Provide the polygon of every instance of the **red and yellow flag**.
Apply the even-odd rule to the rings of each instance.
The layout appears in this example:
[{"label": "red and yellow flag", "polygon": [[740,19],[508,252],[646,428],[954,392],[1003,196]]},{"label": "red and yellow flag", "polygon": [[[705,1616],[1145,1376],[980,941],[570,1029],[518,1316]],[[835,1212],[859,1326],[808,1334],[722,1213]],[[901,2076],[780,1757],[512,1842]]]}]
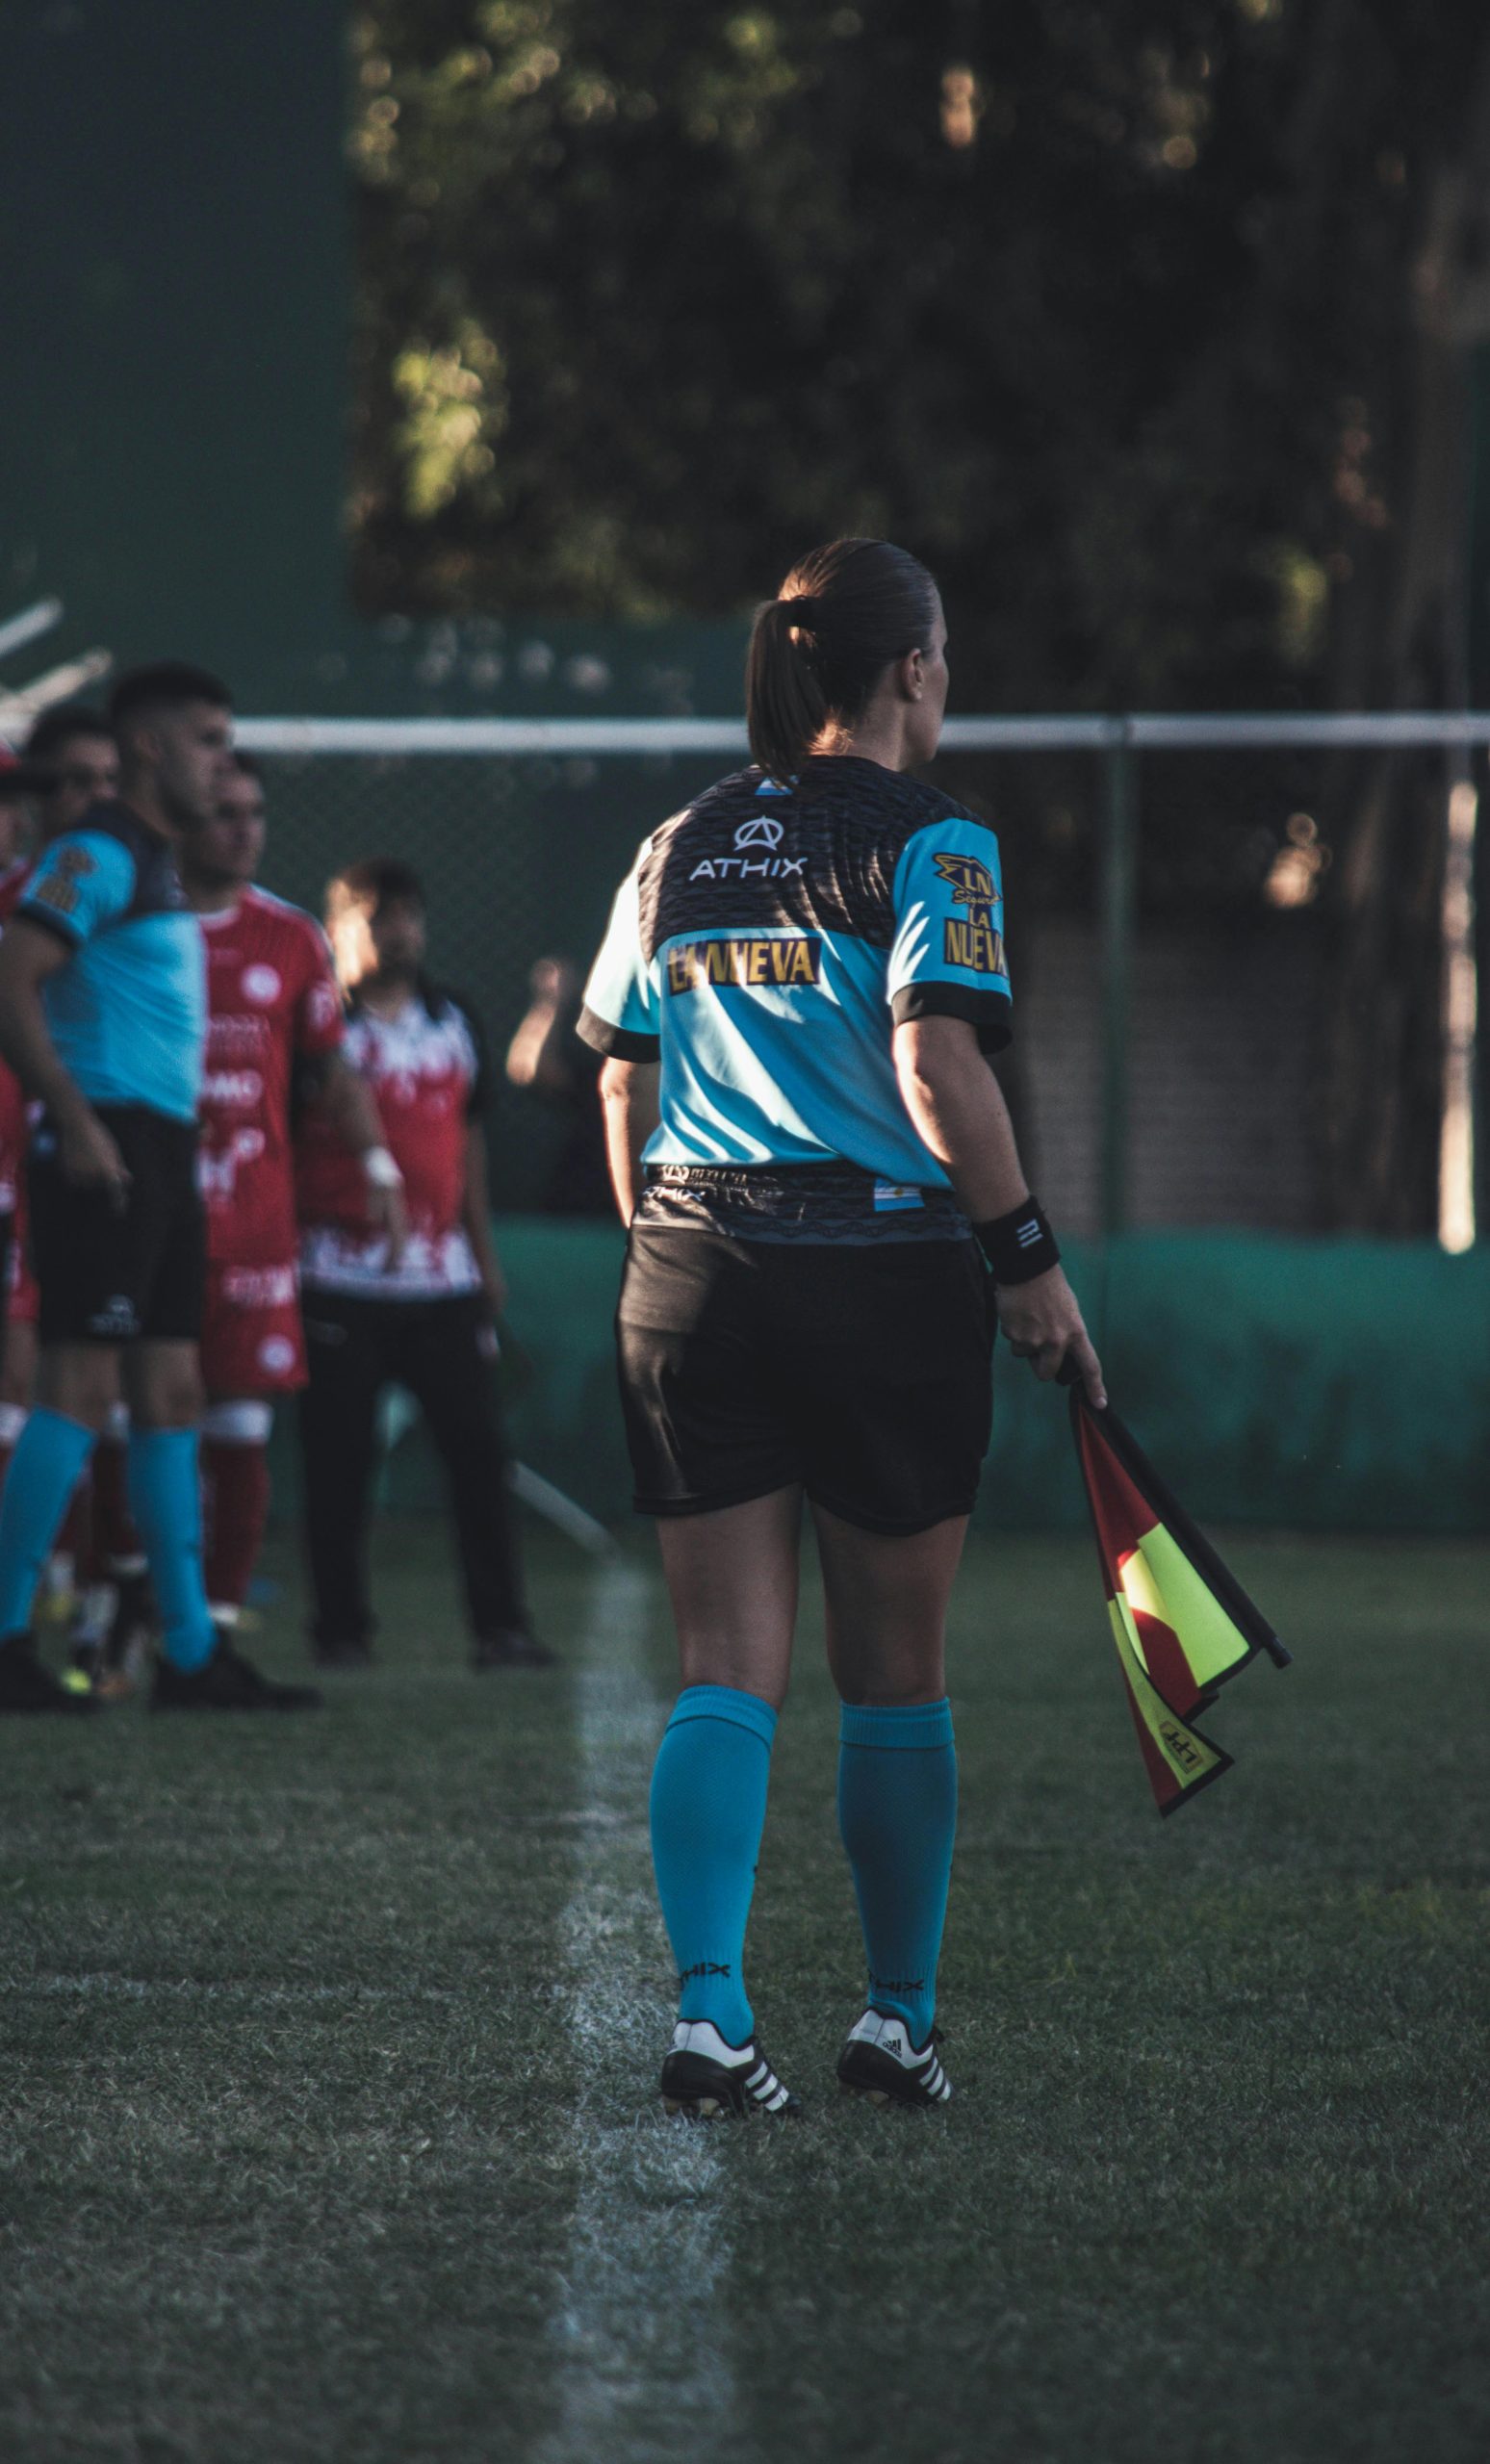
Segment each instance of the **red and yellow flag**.
[{"label": "red and yellow flag", "polygon": [[1160,1814],[1166,1816],[1231,1767],[1231,1758],[1193,1725],[1194,1714],[1212,1706],[1221,1685],[1262,1651],[1282,1668],[1292,1656],[1151,1466],[1110,1406],[1096,1411],[1078,1385],[1070,1392],[1073,1427],[1092,1517],[1117,1650],[1140,1744]]}]

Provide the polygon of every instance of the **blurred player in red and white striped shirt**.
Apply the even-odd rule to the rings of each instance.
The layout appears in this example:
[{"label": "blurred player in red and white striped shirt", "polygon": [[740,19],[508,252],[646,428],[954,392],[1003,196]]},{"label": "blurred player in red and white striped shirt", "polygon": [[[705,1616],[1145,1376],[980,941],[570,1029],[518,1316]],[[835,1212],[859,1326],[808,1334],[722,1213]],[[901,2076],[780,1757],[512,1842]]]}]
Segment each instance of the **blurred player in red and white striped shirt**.
[{"label": "blurred player in red and white striped shirt", "polygon": [[322,1665],[355,1666],[371,1658],[372,1630],[366,1547],[381,1394],[396,1385],[415,1397],[447,1473],[475,1667],[486,1670],[544,1667],[553,1656],[530,1632],[507,1471],[507,1451],[491,1374],[504,1287],[491,1228],[483,1116],[489,1077],[482,1029],[474,1010],[425,973],[425,905],[420,882],[404,862],[384,858],[347,867],[329,887],[328,917],[342,981],[350,994],[347,1054],[367,1084],[406,1189],[409,1234],[401,1258],[391,1258],[368,1212],[367,1194],[328,1138],[323,1107],[306,1107],[296,1160],[310,1378],[300,1408],[307,1548],[315,1604],[314,1653]]},{"label": "blurred player in red and white striped shirt", "polygon": [[323,934],[309,914],[254,886],[267,837],[264,795],[256,764],[241,754],[215,820],[180,847],[182,886],[202,926],[207,955],[209,1020],[200,1117],[199,1175],[207,1219],[207,1285],[200,1355],[208,1403],[203,1428],[206,1588],[215,1620],[232,1625],[245,1602],[269,1506],[268,1445],[275,1398],[304,1385],[305,1360],[299,1308],[291,1114],[293,1089],[312,1091],[329,1135],[365,1190],[370,1216],[397,1252],[405,1237],[401,1187],[368,1091],[345,1059],[342,1003]]}]

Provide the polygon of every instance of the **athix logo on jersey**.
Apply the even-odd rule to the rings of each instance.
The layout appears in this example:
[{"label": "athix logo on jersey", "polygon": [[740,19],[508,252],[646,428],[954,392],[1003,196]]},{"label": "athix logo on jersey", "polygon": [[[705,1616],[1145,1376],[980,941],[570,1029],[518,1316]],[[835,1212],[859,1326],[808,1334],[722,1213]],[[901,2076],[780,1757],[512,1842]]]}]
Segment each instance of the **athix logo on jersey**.
[{"label": "athix logo on jersey", "polygon": [[821,941],[815,937],[746,937],[676,943],[667,951],[667,989],[679,995],[719,985],[788,988],[821,982]]},{"label": "athix logo on jersey", "polygon": [[733,843],[737,850],[758,845],[773,851],[778,848],[784,834],[784,824],[769,816],[754,816],[741,823],[734,832]]},{"label": "athix logo on jersey", "polygon": [[[732,834],[736,856],[701,860],[689,875],[689,880],[741,878],[805,878],[806,859],[776,854],[784,835],[784,825],[770,815],[753,815],[741,822]],[[763,851],[755,857],[745,851],[757,849]]]},{"label": "athix logo on jersey", "polygon": [[979,973],[1005,975],[1007,970],[1002,936],[991,927],[992,909],[1002,906],[1001,894],[995,886],[989,867],[975,858],[959,853],[938,852],[933,857],[938,873],[952,886],[954,903],[968,910],[966,918],[948,918],[944,925],[944,956],[946,962]]}]

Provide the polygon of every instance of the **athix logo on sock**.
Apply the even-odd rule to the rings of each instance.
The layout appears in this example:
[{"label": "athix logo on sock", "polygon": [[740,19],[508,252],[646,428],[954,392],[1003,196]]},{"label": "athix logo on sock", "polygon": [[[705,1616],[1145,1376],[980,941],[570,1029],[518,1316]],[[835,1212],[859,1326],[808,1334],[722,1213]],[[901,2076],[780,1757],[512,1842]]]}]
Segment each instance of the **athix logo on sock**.
[{"label": "athix logo on sock", "polygon": [[921,1993],[925,1989],[925,1978],[899,1980],[884,1978],[871,1973],[870,1982],[872,1987],[883,1992],[907,1995]]},{"label": "athix logo on sock", "polygon": [[731,1977],[732,1968],[729,1963],[724,1964],[708,1961],[700,1961],[678,1975],[678,1987],[681,1991],[688,1981],[695,1978]]}]

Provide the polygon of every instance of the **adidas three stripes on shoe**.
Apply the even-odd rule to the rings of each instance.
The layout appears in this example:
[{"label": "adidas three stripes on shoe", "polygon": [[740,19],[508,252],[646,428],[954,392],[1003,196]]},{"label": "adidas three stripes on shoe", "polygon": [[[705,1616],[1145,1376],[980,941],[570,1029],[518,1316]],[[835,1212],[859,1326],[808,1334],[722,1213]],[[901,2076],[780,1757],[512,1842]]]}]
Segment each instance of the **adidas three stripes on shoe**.
[{"label": "adidas three stripes on shoe", "polygon": [[666,2113],[694,2119],[764,2114],[784,2118],[798,2118],[801,2104],[780,2082],[755,2038],[742,2046],[732,2045],[709,2021],[679,2022],[661,2069],[660,2092]]},{"label": "adidas three stripes on shoe", "polygon": [[913,2045],[906,2021],[896,2014],[884,2014],[869,2006],[849,2033],[837,2065],[837,2075],[843,2089],[875,2104],[897,2103],[931,2109],[950,2101],[952,2090],[937,2052],[935,2029],[920,2048]]}]

